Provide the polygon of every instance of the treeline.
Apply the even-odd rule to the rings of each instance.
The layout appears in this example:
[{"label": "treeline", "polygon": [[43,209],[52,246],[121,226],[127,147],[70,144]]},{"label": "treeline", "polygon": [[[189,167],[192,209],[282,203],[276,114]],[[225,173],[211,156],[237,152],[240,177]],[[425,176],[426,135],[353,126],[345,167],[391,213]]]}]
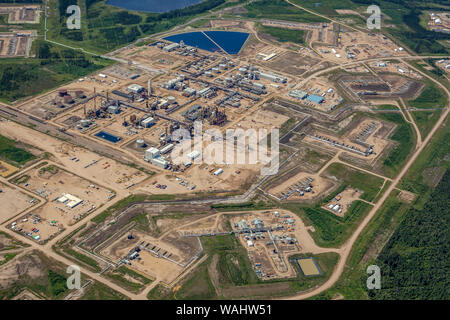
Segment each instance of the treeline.
[{"label": "treeline", "polygon": [[77,5],[78,1],[76,0],[59,0],[59,5],[58,3],[60,18],[60,22],[65,21],[67,13],[66,12],[68,7],[72,5]]},{"label": "treeline", "polygon": [[36,45],[37,58],[41,59],[41,65],[45,65],[50,64],[54,62],[62,62],[69,66],[74,66],[82,68],[87,68],[93,64],[90,60],[88,60],[84,54],[80,52],[70,49],[63,48],[53,49],[52,46],[45,42],[39,41]]},{"label": "treeline", "polygon": [[29,72],[28,66],[24,65],[18,65],[14,66],[4,66],[3,70],[0,68],[0,90],[5,92],[12,91],[21,86],[22,83],[26,81],[33,81],[37,80],[37,75]]},{"label": "treeline", "polygon": [[446,171],[442,179],[421,210],[411,208],[406,214],[400,225],[378,257],[375,263],[381,270],[381,290],[368,290],[368,295],[373,299],[450,299],[450,279],[447,274],[450,267],[450,204],[449,190],[450,184],[450,172]]},{"label": "treeline", "polygon": [[173,10],[169,12],[160,14],[155,17],[148,17],[146,22],[159,21],[169,19],[179,18],[179,17],[195,15],[203,13],[225,3],[225,0],[206,0],[198,4],[187,7],[186,8]]}]

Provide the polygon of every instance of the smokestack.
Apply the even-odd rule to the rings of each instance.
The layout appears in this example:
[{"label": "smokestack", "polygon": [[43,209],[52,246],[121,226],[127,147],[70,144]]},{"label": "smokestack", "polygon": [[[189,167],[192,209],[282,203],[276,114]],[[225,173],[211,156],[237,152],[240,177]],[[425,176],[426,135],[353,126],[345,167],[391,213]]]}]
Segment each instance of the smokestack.
[{"label": "smokestack", "polygon": [[150,97],[152,94],[152,89],[151,84],[152,86],[152,82],[149,78],[148,83],[148,96]]},{"label": "smokestack", "polygon": [[96,89],[94,86],[94,112],[96,112]]}]

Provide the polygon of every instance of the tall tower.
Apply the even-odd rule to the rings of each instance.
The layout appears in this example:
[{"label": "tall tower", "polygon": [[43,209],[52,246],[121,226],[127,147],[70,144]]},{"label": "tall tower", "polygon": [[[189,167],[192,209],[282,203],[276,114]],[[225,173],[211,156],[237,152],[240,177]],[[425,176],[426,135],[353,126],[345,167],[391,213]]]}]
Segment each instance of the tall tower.
[{"label": "tall tower", "polygon": [[94,112],[96,112],[96,89],[94,86]]},{"label": "tall tower", "polygon": [[152,94],[152,82],[149,78],[148,83],[148,96],[150,97]]}]

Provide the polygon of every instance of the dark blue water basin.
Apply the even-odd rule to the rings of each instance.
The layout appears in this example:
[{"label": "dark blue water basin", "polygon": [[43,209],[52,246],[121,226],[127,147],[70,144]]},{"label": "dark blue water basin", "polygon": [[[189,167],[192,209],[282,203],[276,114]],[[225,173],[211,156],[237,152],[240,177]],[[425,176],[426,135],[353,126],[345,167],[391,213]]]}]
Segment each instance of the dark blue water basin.
[{"label": "dark blue water basin", "polygon": [[96,132],[95,136],[103,139],[113,143],[116,143],[122,140],[122,138],[111,134],[104,131],[101,131],[97,133]]}]

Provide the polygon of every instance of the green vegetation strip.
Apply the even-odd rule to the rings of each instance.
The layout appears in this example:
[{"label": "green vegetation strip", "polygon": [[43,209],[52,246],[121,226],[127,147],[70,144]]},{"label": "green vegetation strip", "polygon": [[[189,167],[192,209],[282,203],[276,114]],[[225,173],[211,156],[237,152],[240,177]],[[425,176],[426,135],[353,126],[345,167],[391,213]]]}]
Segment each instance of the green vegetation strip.
[{"label": "green vegetation strip", "polygon": [[285,28],[272,27],[262,26],[258,29],[263,33],[265,33],[270,35],[280,42],[292,42],[298,44],[304,44],[304,39],[306,32],[306,31],[301,30],[283,29]]},{"label": "green vegetation strip", "polygon": [[[13,164],[17,164],[22,165],[31,160],[35,158],[33,154],[23,149],[16,147],[17,142],[0,135],[0,160],[2,159],[8,161],[13,162]],[[0,93],[1,91],[1,78],[0,81]],[[1,73],[1,64],[0,66],[0,75]]]}]

